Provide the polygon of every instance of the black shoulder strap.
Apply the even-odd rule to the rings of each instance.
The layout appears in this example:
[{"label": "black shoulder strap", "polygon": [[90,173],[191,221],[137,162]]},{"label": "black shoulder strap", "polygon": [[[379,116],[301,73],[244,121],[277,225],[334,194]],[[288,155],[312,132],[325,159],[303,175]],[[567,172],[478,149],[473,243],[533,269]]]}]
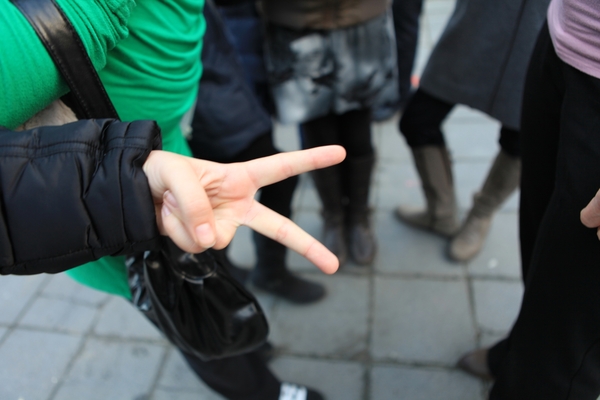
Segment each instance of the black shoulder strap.
[{"label": "black shoulder strap", "polygon": [[118,119],[118,115],[96,72],[79,36],[70,22],[54,0],[10,0],[23,13],[37,33],[64,79],[67,83],[71,91],[69,104],[80,118],[113,118]]}]

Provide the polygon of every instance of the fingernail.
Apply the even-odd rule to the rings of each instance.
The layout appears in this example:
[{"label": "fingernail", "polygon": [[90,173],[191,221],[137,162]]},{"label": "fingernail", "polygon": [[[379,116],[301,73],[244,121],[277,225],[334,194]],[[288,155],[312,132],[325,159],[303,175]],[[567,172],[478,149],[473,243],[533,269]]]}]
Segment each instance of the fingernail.
[{"label": "fingernail", "polygon": [[178,204],[176,199],[174,195],[169,191],[166,191],[164,197],[164,202],[167,202],[170,206],[174,208],[178,208]]},{"label": "fingernail", "polygon": [[211,227],[207,222],[198,226],[195,230],[198,241],[200,245],[204,248],[210,248],[214,246],[216,241],[215,236]]},{"label": "fingernail", "polygon": [[161,208],[161,212],[163,219],[171,214],[171,211],[168,205],[167,204],[163,204]]}]

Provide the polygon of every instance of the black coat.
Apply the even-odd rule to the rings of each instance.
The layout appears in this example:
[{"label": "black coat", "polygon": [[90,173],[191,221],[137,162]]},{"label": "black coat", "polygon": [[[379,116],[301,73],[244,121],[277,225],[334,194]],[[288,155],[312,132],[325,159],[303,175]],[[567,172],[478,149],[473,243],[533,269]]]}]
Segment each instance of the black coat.
[{"label": "black coat", "polygon": [[107,255],[118,255],[154,248],[159,238],[153,202],[147,180],[142,168],[151,150],[160,148],[160,131],[154,122],[142,121],[127,123],[104,120],[84,120],[62,126],[37,128],[16,133],[0,127],[0,274],[14,274],[57,273]]},{"label": "black coat", "polygon": [[[260,137],[271,132],[272,126],[271,118],[260,98],[259,88],[256,81],[257,73],[264,66],[261,62],[242,65],[240,57],[233,43],[233,38],[215,8],[207,3],[204,12],[206,23],[206,30],[202,53],[203,73],[200,83],[189,142],[194,157],[223,162],[229,162]],[[260,31],[257,18],[254,26],[251,3],[249,8],[244,5],[237,7],[230,7],[232,19],[246,21],[236,33],[238,38],[246,31],[245,42],[247,54],[261,46],[254,46],[253,39],[257,39]],[[244,60],[250,59],[246,54]]]}]

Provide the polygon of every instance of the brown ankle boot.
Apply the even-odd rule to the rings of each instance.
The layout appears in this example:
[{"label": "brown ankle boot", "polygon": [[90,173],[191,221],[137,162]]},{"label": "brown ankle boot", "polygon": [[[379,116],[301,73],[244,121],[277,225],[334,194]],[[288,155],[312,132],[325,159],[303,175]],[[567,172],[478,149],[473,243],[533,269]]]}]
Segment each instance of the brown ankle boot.
[{"label": "brown ankle boot", "polygon": [[492,218],[495,212],[516,189],[520,181],[521,162],[519,158],[512,157],[501,150],[495,159],[481,190],[474,195],[474,203],[465,221],[457,234],[450,243],[449,250],[449,257],[454,260],[463,262],[471,259],[480,251],[484,244],[490,228]]},{"label": "brown ankle boot", "polygon": [[414,211],[402,206],[397,207],[395,214],[399,220],[417,228],[427,230],[448,237],[452,236],[458,230],[458,224],[456,216],[456,204],[450,157],[446,147],[434,146],[426,146],[412,149],[414,162],[421,180],[426,203],[426,209],[421,211]]}]

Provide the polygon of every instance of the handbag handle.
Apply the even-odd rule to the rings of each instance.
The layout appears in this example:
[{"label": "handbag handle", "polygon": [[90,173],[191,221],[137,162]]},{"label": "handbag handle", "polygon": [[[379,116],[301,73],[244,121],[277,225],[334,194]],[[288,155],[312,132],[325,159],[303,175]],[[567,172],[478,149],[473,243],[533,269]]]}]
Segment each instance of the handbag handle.
[{"label": "handbag handle", "polygon": [[85,119],[96,118],[106,118],[119,119],[118,114],[111,101],[91,61],[79,36],[63,11],[54,0],[11,0],[27,19],[36,32],[70,89],[69,97],[66,102],[73,108],[78,117]]}]

